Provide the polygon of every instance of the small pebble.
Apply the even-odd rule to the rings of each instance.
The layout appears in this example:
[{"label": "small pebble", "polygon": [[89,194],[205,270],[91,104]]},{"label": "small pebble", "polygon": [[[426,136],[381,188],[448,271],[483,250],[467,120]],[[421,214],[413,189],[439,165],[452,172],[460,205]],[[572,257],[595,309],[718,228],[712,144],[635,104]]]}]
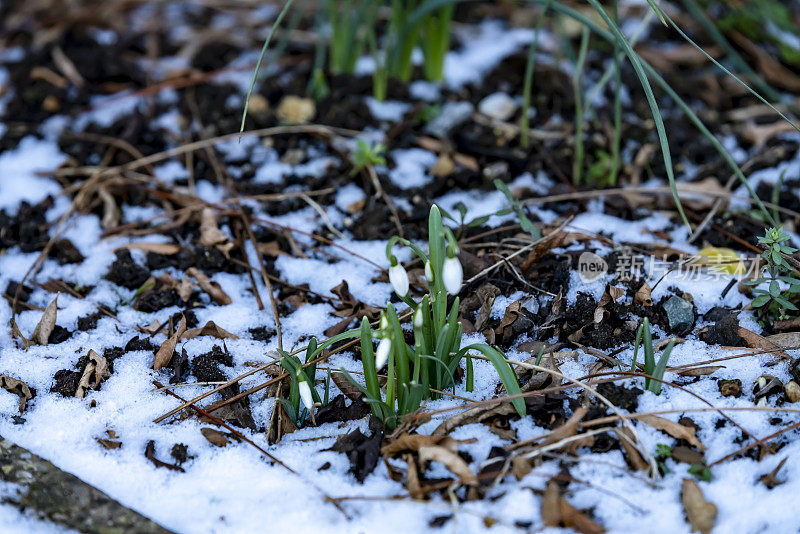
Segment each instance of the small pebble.
[{"label": "small pebble", "polygon": [[283,123],[290,125],[305,124],[312,120],[315,115],[316,111],[314,102],[310,99],[300,97],[292,95],[288,95],[283,98],[279,104],[276,113],[279,120]]},{"label": "small pebble", "polygon": [[501,92],[497,92],[487,96],[479,103],[478,108],[479,112],[490,117],[501,121],[505,121],[511,118],[517,110],[518,106],[515,100],[507,94]]},{"label": "small pebble", "polygon": [[795,403],[800,401],[800,385],[796,382],[792,380],[786,383],[784,388],[786,395],[790,402]]}]

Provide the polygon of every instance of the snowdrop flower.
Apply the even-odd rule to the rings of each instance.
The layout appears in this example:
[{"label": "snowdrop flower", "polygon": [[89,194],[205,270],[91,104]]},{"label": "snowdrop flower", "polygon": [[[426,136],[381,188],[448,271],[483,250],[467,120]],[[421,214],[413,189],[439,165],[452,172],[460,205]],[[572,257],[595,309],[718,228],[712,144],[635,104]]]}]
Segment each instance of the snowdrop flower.
[{"label": "snowdrop flower", "polygon": [[394,290],[401,298],[405,297],[408,293],[409,287],[409,281],[408,276],[404,268],[398,263],[389,267],[389,279]]},{"label": "snowdrop flower", "polygon": [[389,325],[388,320],[385,314],[386,313],[381,312],[379,329],[382,331],[386,331],[388,329]]},{"label": "snowdrop flower", "polygon": [[433,284],[434,278],[430,261],[429,260],[425,262],[424,271],[425,277],[429,284]]},{"label": "snowdrop flower", "polygon": [[299,393],[303,403],[308,410],[312,409],[314,405],[314,402],[309,384],[306,380],[303,380],[298,383]]},{"label": "snowdrop flower", "polygon": [[423,324],[423,320],[422,307],[420,304],[414,314],[413,321],[413,323],[415,328],[422,328]]},{"label": "snowdrop flower", "polygon": [[463,271],[459,260],[455,257],[449,257],[444,260],[442,275],[444,286],[447,292],[454,295],[459,293],[460,291],[463,279]]},{"label": "snowdrop flower", "polygon": [[376,354],[375,363],[376,370],[381,368],[385,365],[388,360],[389,354],[391,350],[391,341],[389,336],[382,338],[377,348]]}]

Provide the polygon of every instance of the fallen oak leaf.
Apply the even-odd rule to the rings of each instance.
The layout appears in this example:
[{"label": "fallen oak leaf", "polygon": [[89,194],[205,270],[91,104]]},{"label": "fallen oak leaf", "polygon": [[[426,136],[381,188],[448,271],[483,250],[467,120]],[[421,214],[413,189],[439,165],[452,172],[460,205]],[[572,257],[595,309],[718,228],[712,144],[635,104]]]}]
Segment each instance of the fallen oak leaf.
[{"label": "fallen oak leaf", "polygon": [[704,497],[702,491],[696,482],[692,479],[684,478],[682,486],[681,498],[687,518],[692,528],[692,532],[699,532],[702,534],[709,534],[714,526],[718,511],[716,505],[707,501]]},{"label": "fallen oak leaf", "polygon": [[178,341],[186,330],[186,320],[183,314],[181,320],[174,334],[164,341],[155,356],[152,368],[158,370],[165,366],[171,359]]},{"label": "fallen oak leaf", "polygon": [[20,380],[11,377],[6,375],[0,375],[0,386],[3,389],[20,397],[19,412],[21,414],[23,413],[26,407],[27,401],[31,400],[35,395],[35,389],[30,388],[29,386]]}]

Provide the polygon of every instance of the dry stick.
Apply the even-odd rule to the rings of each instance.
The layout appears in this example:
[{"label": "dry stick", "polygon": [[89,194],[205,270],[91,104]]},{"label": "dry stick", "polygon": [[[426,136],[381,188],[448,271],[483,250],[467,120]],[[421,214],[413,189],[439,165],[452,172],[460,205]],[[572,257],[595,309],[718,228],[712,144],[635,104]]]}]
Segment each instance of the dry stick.
[{"label": "dry stick", "polygon": [[[523,200],[522,204],[544,204],[568,200],[574,200],[598,198],[605,196],[625,196],[632,193],[652,194],[662,196],[673,196],[670,187],[651,187],[639,186],[633,187],[617,188],[551,195]],[[742,200],[754,205],[758,203],[752,197],[712,191],[691,190],[684,193],[688,194],[716,198],[726,198]],[[762,200],[765,206],[800,220],[800,213]]]},{"label": "dry stick", "polygon": [[[504,359],[508,364],[515,365],[540,372],[545,372],[568,382],[583,389],[596,396],[602,402],[619,415],[623,413],[610,401],[593,387],[585,383],[566,376],[558,371],[537,365],[513,360]],[[623,423],[631,432],[638,442],[638,448],[641,455],[650,463],[652,475],[657,473],[657,466],[655,460],[644,448],[641,440],[632,425],[623,419]],[[471,356],[474,358],[490,361],[488,358],[481,356]]]},{"label": "dry stick", "polygon": [[[724,199],[720,198],[714,201],[714,203],[712,207],[687,240],[689,244],[693,243],[712,221],[724,202]],[[738,180],[736,175],[732,175],[727,182],[724,187],[726,191],[730,192],[734,183]]]},{"label": "dry stick", "polygon": [[[266,272],[266,267],[263,257],[258,248],[258,243],[252,231],[249,219],[238,199],[238,193],[228,172],[219,162],[212,145],[206,145],[203,148],[220,182],[224,182],[230,192],[249,239],[252,244],[261,269],[262,279],[269,295],[273,316],[275,322],[278,348],[283,350],[283,344],[282,329],[276,300],[270,280]],[[199,124],[200,122],[200,112],[193,97],[187,100]],[[242,248],[246,248],[243,243]]]},{"label": "dry stick", "polygon": [[[646,412],[636,412],[628,414],[623,414],[621,418],[617,414],[579,423],[578,425],[582,427],[589,427],[601,425],[611,422],[617,421],[622,418],[627,419],[637,419],[643,417],[654,415],[660,415],[691,412],[701,412],[736,411],[775,412],[796,413],[800,413],[800,408],[756,406],[722,407],[710,406],[712,407],[693,407],[678,409],[669,409]],[[506,447],[512,447],[517,444],[513,444]],[[545,435],[539,437],[547,436]]]},{"label": "dry stick", "polygon": [[[77,209],[78,196],[73,199],[68,210],[60,217],[55,226],[52,237],[48,241],[43,249],[34,262],[24,275],[17,286],[11,305],[12,316],[10,320],[15,321],[17,305],[23,287],[25,282],[33,273],[38,271],[43,265],[58,236],[64,231],[64,227],[68,219]],[[109,148],[104,156],[103,163],[110,161],[115,149]],[[95,181],[95,175],[85,180],[83,186],[87,187]]]},{"label": "dry stick", "polygon": [[[216,424],[225,428],[238,438],[244,441],[252,446],[272,461],[285,469],[291,473],[298,476],[317,490],[325,498],[326,502],[331,502],[348,520],[351,519],[348,513],[324,491],[318,486],[304,477],[298,472],[248,438],[226,422],[212,415],[205,410],[191,403],[188,406],[194,410],[200,415],[207,418]],[[154,379],[153,383],[156,387],[182,402],[187,402],[183,398],[167,388],[159,382]]]},{"label": "dry stick", "polygon": [[465,282],[465,285],[468,285],[488,274],[506,261],[507,261],[533,248],[538,244],[549,238],[551,234],[559,231],[569,224],[573,217],[571,216],[567,218],[549,234],[531,242],[527,245],[519,249],[513,253],[498,261],[475,275]]},{"label": "dry stick", "polygon": [[400,237],[404,237],[404,233],[397,210],[394,204],[385,192],[375,171],[373,165],[367,163],[366,167],[366,171],[376,191],[376,196],[380,196],[392,214],[393,221]]},{"label": "dry stick", "polygon": [[[266,382],[245,391],[226,400],[220,401],[208,407],[209,411],[213,411],[228,405],[242,398],[257,392],[271,385],[288,376],[289,375],[285,372],[280,375]],[[325,351],[317,358],[302,365],[304,368],[309,366],[326,360],[331,356],[355,345],[361,341],[358,337],[330,351]],[[411,317],[413,311],[408,311],[397,319],[402,322]],[[307,346],[303,346],[291,354],[295,354],[306,350]],[[377,319],[373,324],[373,326],[377,325]]]},{"label": "dry stick", "polygon": [[777,437],[785,433],[800,427],[800,422],[797,422],[786,427],[768,436],[741,448],[707,465],[709,468],[753,448],[764,444],[768,441]]}]

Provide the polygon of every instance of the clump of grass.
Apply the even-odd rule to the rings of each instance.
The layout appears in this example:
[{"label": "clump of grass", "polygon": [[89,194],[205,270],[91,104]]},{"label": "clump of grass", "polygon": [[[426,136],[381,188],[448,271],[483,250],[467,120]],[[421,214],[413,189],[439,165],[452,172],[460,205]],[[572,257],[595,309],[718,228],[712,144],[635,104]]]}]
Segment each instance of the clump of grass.
[{"label": "clump of grass", "polygon": [[[647,377],[645,377],[645,389],[659,396],[662,389],[662,382],[668,361],[674,346],[674,340],[670,340],[668,344],[663,351],[661,357],[656,361],[651,329],[649,319],[645,318],[637,331],[635,340],[633,361],[631,367],[631,372],[636,372],[637,355],[641,346],[644,353],[644,370]],[[654,380],[651,377],[658,380]]]}]

